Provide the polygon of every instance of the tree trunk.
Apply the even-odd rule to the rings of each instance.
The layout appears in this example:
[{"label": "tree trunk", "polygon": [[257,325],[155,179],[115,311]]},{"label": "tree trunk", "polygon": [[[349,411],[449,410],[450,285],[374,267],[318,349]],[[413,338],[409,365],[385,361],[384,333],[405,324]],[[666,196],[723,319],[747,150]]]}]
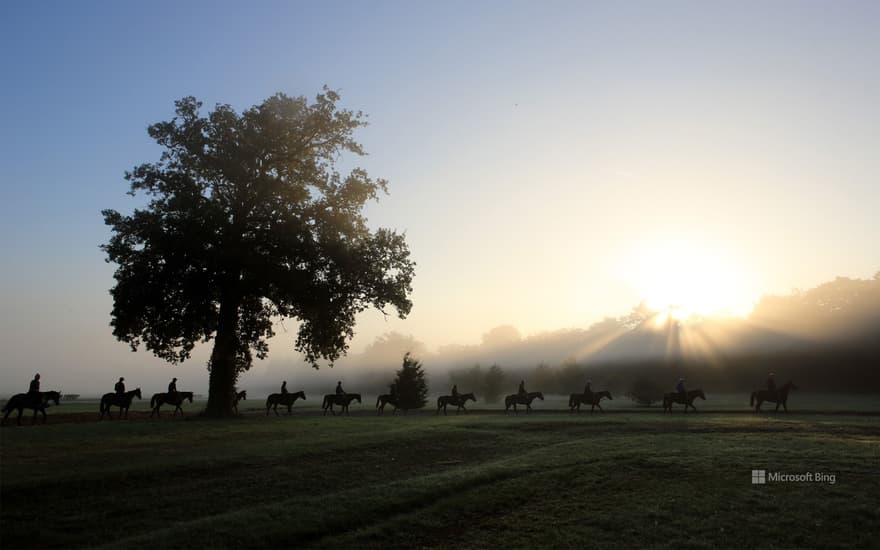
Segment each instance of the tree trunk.
[{"label": "tree trunk", "polygon": [[224,291],[221,303],[217,332],[211,358],[211,368],[209,380],[209,396],[205,414],[212,417],[229,417],[234,415],[233,408],[235,392],[235,384],[238,375],[236,363],[236,353],[238,340],[237,336],[240,299],[234,291]]}]

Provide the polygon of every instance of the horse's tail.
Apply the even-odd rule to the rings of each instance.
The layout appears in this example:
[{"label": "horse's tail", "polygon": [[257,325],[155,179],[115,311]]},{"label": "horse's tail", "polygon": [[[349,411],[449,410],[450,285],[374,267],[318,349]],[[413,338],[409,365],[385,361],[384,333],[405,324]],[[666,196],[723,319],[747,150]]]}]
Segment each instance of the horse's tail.
[{"label": "horse's tail", "polygon": [[322,405],[322,408],[327,408],[330,397],[329,395],[325,395]]},{"label": "horse's tail", "polygon": [[756,392],[753,391],[751,394],[750,401],[750,406],[754,406],[754,404],[756,397]]}]

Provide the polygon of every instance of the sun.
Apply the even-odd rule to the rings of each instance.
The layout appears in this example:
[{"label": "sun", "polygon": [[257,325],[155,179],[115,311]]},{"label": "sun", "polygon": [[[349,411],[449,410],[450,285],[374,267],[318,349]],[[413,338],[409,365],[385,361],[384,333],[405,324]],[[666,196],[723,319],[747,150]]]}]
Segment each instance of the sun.
[{"label": "sun", "polygon": [[750,279],[743,264],[718,248],[687,240],[664,240],[640,244],[624,265],[624,277],[651,309],[658,312],[657,322],[662,324],[671,319],[682,321],[698,316],[746,316],[751,312],[756,299]]}]

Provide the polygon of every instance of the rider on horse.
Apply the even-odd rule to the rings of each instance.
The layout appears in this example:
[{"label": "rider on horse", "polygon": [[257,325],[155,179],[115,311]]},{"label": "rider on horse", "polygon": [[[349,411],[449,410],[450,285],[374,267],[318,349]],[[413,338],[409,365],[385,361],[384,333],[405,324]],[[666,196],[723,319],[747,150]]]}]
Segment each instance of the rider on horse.
[{"label": "rider on horse", "polygon": [[773,399],[775,400],[777,395],[777,390],[774,377],[774,373],[772,371],[768,376],[766,383],[767,389]]},{"label": "rider on horse", "polygon": [[518,395],[523,398],[527,398],[527,392],[524,385],[524,380],[521,380],[518,390]]},{"label": "rider on horse", "polygon": [[120,395],[125,393],[125,390],[124,377],[120,377],[118,382],[115,384],[114,388],[116,395]]},{"label": "rider on horse", "polygon": [[682,399],[682,403],[687,401],[687,394],[684,382],[684,378],[680,378],[676,386],[676,391]]},{"label": "rider on horse", "polygon": [[342,387],[342,385],[341,381],[338,381],[335,391],[336,395],[338,396],[342,396],[346,395],[346,393]]},{"label": "rider on horse", "polygon": [[585,386],[584,390],[584,394],[589,396],[592,395],[591,381],[592,380],[588,379]]},{"label": "rider on horse", "polygon": [[451,390],[451,396],[457,401],[459,397],[459,394],[457,388],[457,384],[454,384]]},{"label": "rider on horse", "polygon": [[285,381],[283,381],[281,388],[281,393],[282,395],[286,395],[289,393],[286,386],[287,382]]}]

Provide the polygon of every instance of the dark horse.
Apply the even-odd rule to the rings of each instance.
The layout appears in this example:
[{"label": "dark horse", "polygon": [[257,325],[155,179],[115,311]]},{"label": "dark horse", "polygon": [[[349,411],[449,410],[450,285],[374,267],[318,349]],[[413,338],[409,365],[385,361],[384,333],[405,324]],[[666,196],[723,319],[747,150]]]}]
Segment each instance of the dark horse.
[{"label": "dark horse", "polygon": [[268,416],[270,408],[273,410],[278,417],[277,406],[279,405],[286,406],[288,415],[292,414],[292,406],[297,399],[307,399],[303,391],[299,391],[294,393],[288,393],[284,394],[278,393],[274,393],[269,395],[266,402],[266,415]]},{"label": "dark horse", "polygon": [[570,412],[574,413],[576,409],[579,414],[581,404],[587,405],[587,404],[591,405],[591,414],[597,406],[601,412],[604,412],[599,402],[604,398],[611,400],[614,399],[609,391],[601,391],[588,394],[584,393],[580,394],[571,394],[569,402]]},{"label": "dark horse", "polygon": [[385,406],[389,404],[393,407],[392,415],[396,414],[399,407],[399,400],[397,396],[390,394],[380,394],[377,398],[376,406],[377,410],[377,415],[383,415]]},{"label": "dark horse", "polygon": [[5,414],[0,425],[4,424],[12,410],[18,409],[17,424],[20,425],[23,409],[28,408],[34,410],[32,425],[36,422],[38,412],[42,413],[44,422],[48,420],[44,409],[49,406],[49,402],[52,401],[58,406],[61,394],[57,391],[49,391],[47,392],[39,392],[39,396],[23,393],[15,395],[9,399],[2,410]]},{"label": "dark horse", "polygon": [[789,391],[798,389],[799,388],[790,381],[776,390],[775,395],[770,390],[756,390],[751,393],[750,406],[754,406],[755,410],[759,412],[764,401],[775,402],[777,407],[775,409],[777,412],[781,404],[787,413],[787,402]]},{"label": "dark horse", "polygon": [[696,389],[687,392],[686,397],[683,401],[680,393],[674,392],[664,394],[663,403],[663,410],[670,412],[672,411],[672,405],[675,403],[684,404],[685,406],[684,412],[687,412],[688,407],[693,408],[696,413],[697,409],[693,404],[694,399],[698,397],[704,400],[706,399],[704,392],[700,389]]},{"label": "dark horse", "polygon": [[113,393],[107,393],[103,395],[100,404],[100,411],[101,415],[100,419],[103,419],[105,414],[112,420],[111,407],[117,405],[120,409],[120,418],[127,418],[127,414],[131,404],[133,397],[142,398],[140,387],[136,389],[121,394]]},{"label": "dark horse", "polygon": [[437,404],[437,410],[436,414],[438,415],[442,407],[445,416],[447,413],[447,405],[454,405],[457,407],[456,414],[463,410],[467,413],[465,405],[468,400],[477,401],[473,393],[467,393],[456,396],[445,395],[438,397]]},{"label": "dark horse", "polygon": [[333,405],[340,405],[342,408],[342,412],[349,415],[349,406],[352,401],[356,399],[358,403],[361,403],[361,395],[356,393],[348,393],[343,395],[331,394],[326,394],[323,401],[323,406],[322,404],[325,416],[328,410],[335,416],[335,412],[333,409]]},{"label": "dark horse", "polygon": [[526,413],[531,412],[531,402],[537,397],[543,401],[544,397],[542,392],[529,392],[524,396],[517,394],[512,394],[505,397],[505,415],[511,406],[513,406],[515,413],[518,413],[517,406],[519,404],[526,405]]},{"label": "dark horse", "polygon": [[167,393],[159,393],[152,395],[151,402],[152,411],[150,417],[152,418],[154,414],[158,417],[160,417],[160,407],[166,403],[175,405],[175,408],[173,416],[175,416],[179,410],[182,416],[183,412],[181,405],[187,398],[192,404],[193,400],[193,392],[176,392],[176,399],[171,399]]},{"label": "dark horse", "polygon": [[233,400],[233,407],[235,414],[238,414],[238,408],[237,408],[239,401],[243,400],[247,400],[246,394],[246,390],[241,390],[243,391],[237,392]]}]

